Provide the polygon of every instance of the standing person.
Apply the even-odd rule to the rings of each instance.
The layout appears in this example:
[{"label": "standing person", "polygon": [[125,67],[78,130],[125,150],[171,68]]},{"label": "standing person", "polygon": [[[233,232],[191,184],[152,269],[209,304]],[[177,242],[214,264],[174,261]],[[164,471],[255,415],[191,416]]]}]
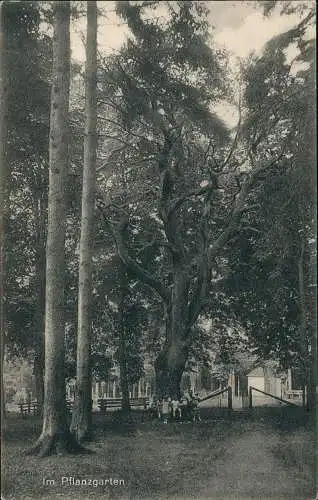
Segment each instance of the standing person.
[{"label": "standing person", "polygon": [[189,407],[191,420],[194,422],[199,421],[201,421],[199,407],[199,402],[200,400],[198,394],[194,394],[193,391],[190,391],[190,396],[191,398],[189,402]]},{"label": "standing person", "polygon": [[161,401],[158,399],[156,399],[156,405],[157,415],[158,419],[161,419],[162,409],[162,401]]},{"label": "standing person", "polygon": [[152,397],[149,397],[149,403],[146,397],[144,400],[144,405],[142,415],[142,422],[144,422],[145,418],[145,417],[149,416],[150,419],[151,417],[151,411],[153,400],[152,402]]},{"label": "standing person", "polygon": [[169,413],[169,418],[171,421],[172,417],[172,401],[170,397],[168,397],[168,401]]},{"label": "standing person", "polygon": [[193,420],[193,393],[192,388],[191,390],[187,392],[184,394],[184,398],[185,404],[183,408],[183,416],[185,420]]},{"label": "standing person", "polygon": [[163,423],[166,424],[167,424],[168,420],[169,410],[169,402],[167,398],[164,398],[162,402],[162,413]]},{"label": "standing person", "polygon": [[172,416],[173,420],[180,419],[180,414],[179,401],[175,399],[174,398],[171,402]]},{"label": "standing person", "polygon": [[187,410],[188,418],[194,423],[197,419],[197,415],[198,399],[195,395],[192,389],[188,392],[188,397],[186,397],[187,401]]},{"label": "standing person", "polygon": [[152,398],[150,401],[149,408],[150,418],[152,419],[156,419],[154,418],[158,417],[158,402],[154,399],[156,398]]},{"label": "standing person", "polygon": [[182,420],[186,419],[188,403],[187,399],[185,394],[183,393],[181,396],[179,403],[179,410],[180,420]]}]

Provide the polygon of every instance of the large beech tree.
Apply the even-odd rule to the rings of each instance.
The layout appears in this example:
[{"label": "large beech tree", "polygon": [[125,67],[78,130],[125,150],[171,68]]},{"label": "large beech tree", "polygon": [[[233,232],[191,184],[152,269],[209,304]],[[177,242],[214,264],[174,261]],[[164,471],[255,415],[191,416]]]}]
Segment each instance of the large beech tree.
[{"label": "large beech tree", "polygon": [[[239,126],[234,140],[230,141],[225,127],[212,110],[218,98],[225,95],[221,56],[207,45],[204,5],[199,2],[178,2],[167,5],[170,16],[165,25],[144,19],[141,6],[119,1],[118,10],[128,22],[134,36],[120,54],[111,60],[105,77],[107,90],[102,98],[106,104],[117,112],[117,126],[122,139],[134,146],[122,155],[130,177],[130,202],[123,208],[121,195],[105,201],[106,218],[113,232],[118,254],[132,275],[139,279],[161,299],[164,313],[165,337],[155,363],[157,390],[158,396],[180,397],[180,381],[188,360],[196,329],[195,325],[204,308],[209,306],[209,292],[216,289],[224,248],[238,227],[242,213],[247,210],[250,192],[261,176],[277,162],[284,146],[272,148],[269,155],[255,156],[252,137],[242,138]],[[144,246],[158,249],[154,255],[155,267],[149,261],[145,267],[136,253],[137,232],[145,237]],[[134,176],[138,176],[137,188],[134,199]]]}]

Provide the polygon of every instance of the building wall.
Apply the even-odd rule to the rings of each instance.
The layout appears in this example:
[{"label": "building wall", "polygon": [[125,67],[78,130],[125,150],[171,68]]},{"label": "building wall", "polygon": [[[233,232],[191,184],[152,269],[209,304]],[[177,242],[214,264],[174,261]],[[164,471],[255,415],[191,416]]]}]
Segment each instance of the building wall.
[{"label": "building wall", "polygon": [[282,397],[282,380],[279,378],[275,377],[274,380],[274,390],[273,394],[278,397]]},{"label": "building wall", "polygon": [[250,387],[251,386],[263,391],[265,390],[265,382],[264,377],[258,376],[248,376],[248,387]]}]

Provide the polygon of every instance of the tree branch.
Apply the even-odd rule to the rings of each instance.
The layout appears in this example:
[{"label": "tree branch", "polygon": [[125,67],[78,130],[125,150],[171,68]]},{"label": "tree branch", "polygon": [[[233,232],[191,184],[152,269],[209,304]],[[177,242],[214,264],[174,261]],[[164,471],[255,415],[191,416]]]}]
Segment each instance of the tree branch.
[{"label": "tree branch", "polygon": [[161,282],[153,277],[153,275],[151,274],[141,266],[129,255],[128,250],[125,244],[124,239],[124,231],[127,225],[127,219],[122,219],[115,229],[114,227],[113,233],[116,244],[118,254],[123,263],[126,265],[130,272],[136,276],[139,280],[149,287],[154,291],[163,299],[166,304],[169,300],[169,294],[167,290]]},{"label": "tree branch", "polygon": [[182,197],[175,201],[171,207],[170,207],[168,212],[168,216],[170,215],[183,205],[182,204],[190,198],[193,197],[201,196],[205,194],[210,193],[216,187],[211,184],[213,183],[209,183],[205,186],[200,188],[201,189],[194,190],[190,192],[186,195]]},{"label": "tree branch", "polygon": [[101,212],[105,221],[110,228],[116,245],[118,255],[129,271],[138,279],[157,293],[162,300],[167,304],[169,302],[170,296],[168,291],[164,285],[138,263],[130,256],[124,240],[124,233],[128,224],[127,219],[127,215],[122,215],[118,223],[114,224],[107,218],[105,213],[101,206],[100,207]]},{"label": "tree branch", "polygon": [[204,298],[206,297],[211,274],[211,266],[209,265],[208,254],[208,220],[210,216],[210,204],[213,187],[207,191],[200,224],[201,248],[200,257],[195,258],[199,265],[200,271],[198,274],[198,279],[196,288],[193,294],[193,297],[189,306],[189,327],[193,326],[199,315],[202,309]]},{"label": "tree branch", "polygon": [[[119,123],[114,120],[100,116],[97,118],[105,122],[110,123],[121,129],[121,131],[125,133],[127,137],[132,136],[137,138],[142,139],[146,141],[151,144],[156,141],[153,141],[149,140],[146,136],[141,134],[137,134],[136,132],[132,132],[131,130],[127,130]],[[104,134],[99,134],[102,135]]]},{"label": "tree branch", "polygon": [[[209,251],[209,261],[213,260],[219,251],[225,244],[229,238],[233,230],[234,230],[241,215],[247,208],[244,206],[247,197],[250,192],[250,190],[259,174],[267,170],[283,156],[284,152],[282,152],[277,158],[273,159],[267,163],[258,168],[254,168],[247,177],[243,183],[240,191],[237,195],[232,212],[230,219],[227,226],[221,233],[210,248]],[[252,156],[251,157],[251,162],[254,163]]]},{"label": "tree branch", "polygon": [[170,242],[161,240],[156,240],[154,236],[153,236],[151,241],[140,247],[137,252],[139,254],[143,252],[145,249],[156,247],[161,248],[159,247],[168,248],[172,253],[174,250]]}]

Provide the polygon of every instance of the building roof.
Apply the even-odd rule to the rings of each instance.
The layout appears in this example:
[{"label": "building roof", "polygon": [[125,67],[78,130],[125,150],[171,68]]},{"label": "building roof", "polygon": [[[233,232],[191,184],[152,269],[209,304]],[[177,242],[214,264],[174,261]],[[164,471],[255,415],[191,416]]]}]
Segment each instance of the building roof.
[{"label": "building roof", "polygon": [[261,367],[256,367],[249,372],[247,376],[250,377],[264,377],[264,369]]}]

